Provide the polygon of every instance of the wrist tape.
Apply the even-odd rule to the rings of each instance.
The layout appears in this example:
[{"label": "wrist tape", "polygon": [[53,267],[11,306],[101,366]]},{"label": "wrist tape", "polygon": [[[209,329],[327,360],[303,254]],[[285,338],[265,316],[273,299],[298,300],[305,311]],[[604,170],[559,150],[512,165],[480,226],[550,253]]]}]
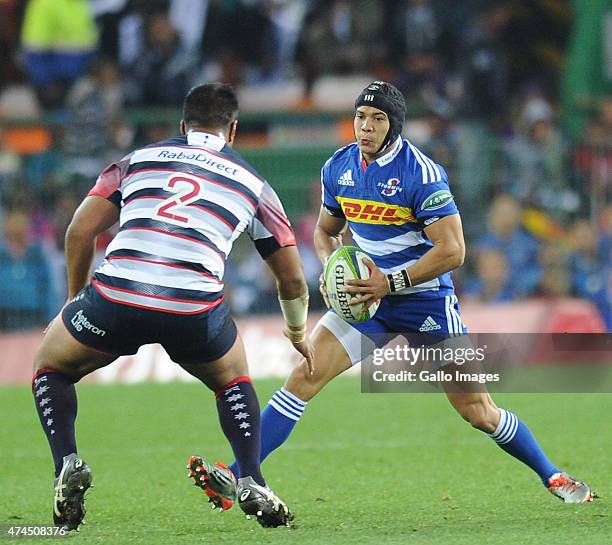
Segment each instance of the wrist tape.
[{"label": "wrist tape", "polygon": [[412,287],[412,283],[409,275],[406,269],[388,274],[387,278],[389,282],[390,293],[394,293],[402,290],[409,287]]},{"label": "wrist tape", "polygon": [[305,336],[307,329],[307,320],[309,296],[307,294],[298,298],[290,300],[285,300],[279,299],[280,306],[287,326],[283,333],[290,339],[294,340]]}]

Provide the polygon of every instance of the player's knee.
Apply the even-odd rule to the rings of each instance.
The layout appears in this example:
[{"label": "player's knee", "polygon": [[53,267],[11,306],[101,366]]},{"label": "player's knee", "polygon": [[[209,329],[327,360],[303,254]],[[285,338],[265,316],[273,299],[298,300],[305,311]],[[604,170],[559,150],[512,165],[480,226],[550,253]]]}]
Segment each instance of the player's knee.
[{"label": "player's knee", "polygon": [[73,377],[71,373],[55,363],[44,359],[36,359],[33,366],[33,375],[35,375],[42,370],[50,372],[57,373],[63,375],[76,382],[78,380]]},{"label": "player's knee", "polygon": [[305,359],[302,359],[289,376],[285,384],[285,388],[294,395],[303,401],[308,401],[314,397],[323,387],[325,382],[315,367],[315,373],[311,375]]},{"label": "player's knee", "polygon": [[488,403],[481,401],[466,403],[457,408],[458,411],[462,418],[468,422],[472,427],[488,433],[495,431],[495,417]]},{"label": "player's knee", "polygon": [[40,369],[51,370],[67,377],[75,383],[88,373],[80,366],[69,366],[59,362],[47,354],[44,350],[40,350],[35,357],[33,367],[33,374],[37,373]]},{"label": "player's knee", "polygon": [[43,350],[39,350],[36,355],[34,359],[33,366],[33,372],[35,373],[41,369],[52,369],[55,371],[59,371],[57,364],[53,359],[48,357],[48,356]]}]

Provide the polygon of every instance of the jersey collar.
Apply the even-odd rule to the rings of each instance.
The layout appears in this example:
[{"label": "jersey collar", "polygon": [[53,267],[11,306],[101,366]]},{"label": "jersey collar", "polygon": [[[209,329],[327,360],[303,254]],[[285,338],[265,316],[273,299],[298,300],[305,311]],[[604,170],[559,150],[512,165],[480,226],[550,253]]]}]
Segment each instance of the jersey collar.
[{"label": "jersey collar", "polygon": [[[375,162],[381,167],[386,165],[390,163],[399,153],[403,146],[403,141],[401,136],[398,136],[395,142],[390,146],[391,150],[375,160]],[[360,149],[359,151],[359,162],[365,172],[367,165]]]},{"label": "jersey collar", "polygon": [[225,139],[221,136],[209,133],[193,131],[190,130],[187,134],[187,139],[188,145],[207,147],[220,152],[226,143]]},{"label": "jersey collar", "polygon": [[375,160],[381,167],[388,164],[397,156],[401,149],[403,145],[402,137],[399,135],[394,144],[390,146],[391,150]]}]

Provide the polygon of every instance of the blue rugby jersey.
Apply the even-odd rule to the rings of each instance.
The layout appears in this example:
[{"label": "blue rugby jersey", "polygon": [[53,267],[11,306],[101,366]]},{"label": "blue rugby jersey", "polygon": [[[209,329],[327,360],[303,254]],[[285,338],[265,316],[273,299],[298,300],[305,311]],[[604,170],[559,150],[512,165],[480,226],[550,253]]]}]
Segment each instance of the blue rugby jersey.
[{"label": "blue rugby jersey", "polygon": [[234,242],[243,231],[248,231],[262,257],[266,258],[278,248],[295,244],[294,234],[276,193],[222,138],[208,133],[191,132],[184,136],[159,142],[135,151],[103,171],[89,194],[106,198],[120,208],[120,230],[107,248],[104,261],[94,272],[92,284],[103,297],[121,304],[178,314],[194,314],[211,309],[223,300],[223,278],[225,263]]},{"label": "blue rugby jersey", "polygon": [[[458,213],[448,182],[447,174],[442,167],[431,160],[407,140],[399,137],[388,152],[366,167],[356,142],[337,151],[323,166],[321,175],[323,205],[330,214],[346,219],[356,245],[371,257],[379,268],[387,274],[406,268],[417,260],[433,246],[422,229],[443,217]],[[416,293],[420,297],[434,298],[446,296],[455,292],[450,272],[429,281],[397,293],[403,295]]]}]

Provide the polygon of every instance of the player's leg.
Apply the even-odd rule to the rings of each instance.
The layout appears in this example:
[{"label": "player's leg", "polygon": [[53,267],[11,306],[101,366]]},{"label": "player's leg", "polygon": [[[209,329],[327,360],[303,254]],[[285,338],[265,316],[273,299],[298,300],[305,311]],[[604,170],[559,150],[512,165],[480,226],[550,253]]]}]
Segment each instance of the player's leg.
[{"label": "player's leg", "polygon": [[463,419],[470,423],[473,427],[484,432],[490,437],[505,451],[530,467],[538,474],[544,484],[548,484],[548,479],[560,470],[550,462],[550,461],[527,426],[514,414],[504,409],[496,407],[489,393],[483,392],[476,392],[462,393],[448,390],[454,386],[448,383],[445,387],[447,396],[451,404]]},{"label": "player's leg", "polygon": [[[324,388],[332,379],[363,359],[369,350],[364,343],[364,337],[356,328],[344,321],[332,312],[327,312],[315,327],[311,337],[315,351],[314,374],[309,373],[306,362],[303,358],[290,374],[282,388],[275,392],[262,412],[262,429],[261,462],[287,440],[305,410],[308,401]],[[233,470],[239,471],[235,463],[230,466]],[[353,324],[360,326],[364,324]]]},{"label": "player's leg", "polygon": [[77,398],[74,383],[90,372],[113,361],[115,357],[91,349],[76,341],[67,330],[59,315],[49,326],[35,359],[32,386],[36,409],[51,449],[55,467],[55,493],[53,507],[54,522],[59,525],[64,525],[70,530],[78,528],[85,514],[83,496],[91,484],[91,470],[78,456],[75,435],[75,422],[77,414]]},{"label": "player's leg", "polygon": [[77,413],[77,398],[74,384],[87,374],[110,363],[121,354],[132,354],[136,352],[143,336],[134,328],[142,311],[105,300],[90,284],[65,306],[48,328],[34,362],[35,374],[33,382],[33,388],[38,414],[52,450],[56,468],[54,515],[56,523],[64,524],[70,529],[78,527],[85,513],[83,496],[91,481],[91,474],[88,466],[77,455],[74,426]]},{"label": "player's leg", "polygon": [[[337,328],[338,326],[343,329],[351,330],[350,334],[357,337],[361,335],[354,328],[339,318],[334,314],[330,313],[317,324],[312,334],[312,341],[315,348],[315,368],[314,373],[310,374],[305,359],[301,358],[300,361],[287,378],[283,389],[290,394],[304,403],[308,402],[318,393],[334,378],[351,367],[356,361],[352,362],[346,347],[339,338],[342,334]],[[358,361],[362,360],[359,355]]]},{"label": "player's leg", "polygon": [[64,456],[77,452],[76,447],[74,425],[77,413],[77,398],[74,384],[88,373],[113,361],[115,357],[91,349],[78,342],[70,334],[59,316],[50,325],[35,358],[32,388],[38,414],[51,448],[55,465],[55,475],[58,476],[62,468]]},{"label": "player's leg", "polygon": [[[589,501],[591,497],[590,491],[587,486],[563,474],[559,470],[548,458],[530,430],[515,414],[496,406],[483,384],[445,382],[443,385],[450,403],[462,417],[474,427],[486,433],[506,452],[524,463],[536,472],[544,484],[554,493],[568,502],[578,502]],[[415,331],[425,331],[450,337],[444,346],[461,346],[463,339],[469,344],[470,340],[462,335],[468,332],[461,318],[458,302],[454,294],[422,304],[419,313],[413,313],[418,322],[411,329]],[[456,371],[482,373],[476,361],[457,366]],[[423,325],[415,327],[421,320]],[[472,347],[467,345],[462,348]]]},{"label": "player's leg", "polygon": [[49,441],[54,458],[56,478],[61,470],[63,457],[76,452],[74,427],[77,411],[77,398],[74,384],[87,374],[114,361],[120,352],[114,348],[119,339],[116,333],[115,314],[115,304],[104,300],[90,284],[67,304],[48,327],[34,361],[33,391],[40,420]]},{"label": "player's leg", "polygon": [[[461,416],[474,427],[488,434],[502,449],[531,467],[540,477],[546,485],[551,476],[559,471],[548,459],[531,432],[513,413],[497,407],[483,384],[473,383],[443,382],[443,386],[450,403]],[[444,343],[444,347],[472,348],[470,339],[462,334],[468,332],[462,321],[457,299],[453,294],[442,299],[433,300],[424,306],[418,317],[418,321],[424,320],[420,330],[427,329],[428,320],[433,320],[428,327],[432,328],[432,332],[445,337],[450,336]],[[479,373],[483,371],[477,362],[467,362],[460,366],[452,366],[458,371]]]},{"label": "player's leg", "polygon": [[237,482],[232,471],[218,462],[214,465],[207,462],[200,456],[191,456],[189,463],[189,474],[209,497],[214,506],[229,510],[238,496],[241,509],[249,516],[254,515],[262,526],[276,526],[288,524],[293,517],[285,503],[276,496],[267,486],[260,469],[260,414],[257,396],[249,376],[244,346],[241,338],[237,336],[232,322],[235,339],[234,343],[226,353],[218,359],[199,364],[179,363],[183,368],[215,392],[220,423],[223,431],[232,448],[239,469],[237,475],[241,476]]},{"label": "player's leg", "polygon": [[351,362],[346,350],[333,333],[325,325],[318,324],[313,331],[312,340],[315,352],[314,364],[315,368],[314,375],[309,373],[305,359],[301,358],[299,363],[291,372],[282,388],[275,392],[262,412],[262,440],[261,461],[265,460],[269,454],[282,445],[288,438],[305,410],[307,403],[333,379],[351,366]]},{"label": "player's leg", "polygon": [[[249,376],[244,346],[226,304],[222,303],[206,313],[190,317],[168,317],[164,323],[165,338],[161,341],[173,360],[215,392],[220,423],[238,461],[243,477],[237,481],[232,471],[222,464],[210,464],[198,456],[192,456],[189,461],[189,475],[209,497],[214,506],[226,509],[232,506],[237,496],[241,508],[248,516],[254,515],[262,526],[276,526],[288,524],[293,517],[286,505],[267,487],[260,469],[259,455],[261,446],[260,433],[260,416],[258,399]],[[177,337],[176,332],[183,333]]]},{"label": "player's leg", "polygon": [[240,469],[239,475],[250,476],[260,485],[266,485],[260,470],[260,415],[259,404],[256,393],[249,376],[244,346],[240,337],[236,335],[234,343],[228,352],[216,360],[199,364],[179,363],[183,368],[215,392],[217,409],[222,429],[231,446]]},{"label": "player's leg", "polygon": [[558,469],[548,458],[531,431],[515,414],[502,408],[497,408],[490,395],[485,392],[473,393],[462,393],[447,390],[453,389],[453,385],[446,385],[448,399],[452,405],[462,417],[474,427],[486,433],[507,453],[524,463],[538,474],[544,485],[554,494],[567,503],[585,503],[591,501],[593,496],[588,485],[569,476]]}]

